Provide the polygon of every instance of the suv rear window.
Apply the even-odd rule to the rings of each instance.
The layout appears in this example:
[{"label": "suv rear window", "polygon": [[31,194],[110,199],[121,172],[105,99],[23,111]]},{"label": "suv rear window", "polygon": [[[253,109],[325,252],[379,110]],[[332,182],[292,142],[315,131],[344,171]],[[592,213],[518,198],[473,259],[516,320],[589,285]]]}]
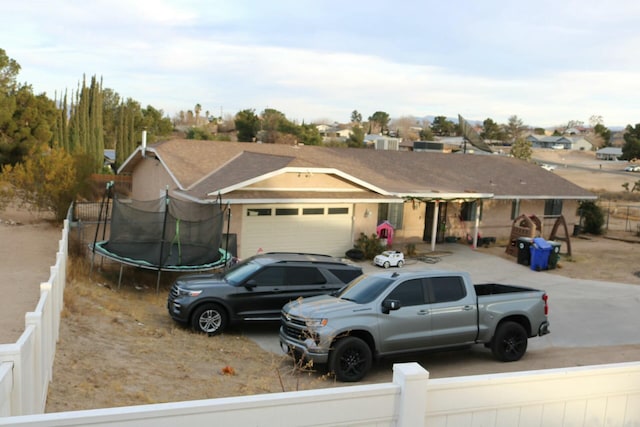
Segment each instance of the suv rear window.
[{"label": "suv rear window", "polygon": [[346,283],[345,284],[362,275],[362,271],[356,268],[350,268],[348,269],[329,269],[329,271],[343,282]]},{"label": "suv rear window", "polygon": [[285,269],[286,273],[286,283],[293,285],[313,285],[324,284],[327,282],[326,279],[318,269],[314,267],[289,267]]}]

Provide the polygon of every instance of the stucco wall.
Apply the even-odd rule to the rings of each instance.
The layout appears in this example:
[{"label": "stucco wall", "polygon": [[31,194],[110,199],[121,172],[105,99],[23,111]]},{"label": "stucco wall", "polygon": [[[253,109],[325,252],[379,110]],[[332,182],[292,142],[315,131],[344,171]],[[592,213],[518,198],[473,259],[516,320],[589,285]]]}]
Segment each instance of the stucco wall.
[{"label": "stucco wall", "polygon": [[293,189],[297,190],[306,189],[322,189],[338,191],[343,190],[348,190],[353,191],[358,189],[358,187],[354,187],[353,183],[344,180],[334,175],[306,172],[293,172],[278,175],[247,186],[246,188],[267,188],[271,189],[278,188]]},{"label": "stucco wall", "polygon": [[167,172],[165,168],[161,166],[160,162],[154,158],[148,157],[140,161],[140,162],[134,170],[132,176],[132,191],[131,198],[137,200],[153,200],[164,196],[167,185],[170,191],[177,187],[175,183]]}]

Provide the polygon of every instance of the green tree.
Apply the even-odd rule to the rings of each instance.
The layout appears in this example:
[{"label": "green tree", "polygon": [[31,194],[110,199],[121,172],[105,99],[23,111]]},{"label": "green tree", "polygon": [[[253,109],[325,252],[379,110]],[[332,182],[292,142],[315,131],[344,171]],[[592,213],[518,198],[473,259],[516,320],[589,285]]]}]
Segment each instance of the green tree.
[{"label": "green tree", "polygon": [[171,134],[173,130],[173,125],[170,118],[164,115],[163,110],[159,110],[150,105],[149,104],[146,108],[141,110],[142,118],[142,128],[140,132],[144,129],[148,131],[148,142],[151,143],[156,142],[160,137],[172,135]]},{"label": "green tree", "polygon": [[431,129],[434,135],[439,136],[453,136],[456,132],[456,127],[455,123],[449,120],[444,116],[436,116],[433,120],[431,125]]},{"label": "green tree", "polygon": [[50,144],[54,138],[57,118],[57,112],[54,102],[42,94],[35,97],[30,86],[25,85],[20,87],[6,100],[4,114],[0,113],[3,117],[0,121],[0,167],[5,164],[14,165],[22,161],[32,148],[41,143]]},{"label": "green tree", "polygon": [[602,234],[602,230],[605,222],[605,217],[601,208],[593,201],[582,201],[579,205],[577,213],[580,216],[584,231],[591,234],[598,235]]},{"label": "green tree", "polygon": [[190,127],[186,134],[186,139],[203,140],[213,140],[213,136],[212,135],[208,130],[201,127]]},{"label": "green tree", "polygon": [[631,125],[627,125],[625,132],[623,136],[625,142],[622,147],[622,154],[621,158],[624,160],[631,160],[640,158],[640,122],[633,127]]},{"label": "green tree", "polygon": [[486,140],[501,140],[503,136],[503,131],[499,124],[498,124],[490,118],[484,119],[482,131],[480,133],[481,137]]},{"label": "green tree", "polygon": [[511,155],[516,158],[527,161],[531,159],[533,151],[531,142],[530,142],[523,138],[518,138],[513,144],[511,148]]},{"label": "green tree", "polygon": [[23,162],[13,166],[7,165],[0,176],[0,181],[6,183],[2,187],[2,199],[6,204],[6,200],[19,200],[19,207],[32,207],[40,211],[52,211],[58,220],[64,219],[71,202],[74,198],[78,189],[78,182],[83,182],[87,179],[78,180],[76,164],[73,157],[64,149],[55,147],[51,148],[44,144],[34,148]]},{"label": "green tree", "polygon": [[389,114],[385,112],[381,111],[376,111],[373,115],[368,118],[370,122],[376,125],[376,129],[379,129],[380,133],[388,132],[388,124],[390,120]]},{"label": "green tree", "polygon": [[354,126],[351,130],[351,132],[348,137],[347,142],[348,147],[358,148],[362,148],[364,144],[364,129],[359,126]]},{"label": "green tree", "polygon": [[594,133],[602,139],[603,146],[611,146],[611,140],[612,132],[607,127],[600,123],[597,123],[594,127]]},{"label": "green tree", "polygon": [[434,139],[434,134],[432,130],[429,126],[427,126],[420,130],[419,134],[420,140],[425,141],[433,141]]},{"label": "green tree", "polygon": [[362,123],[362,115],[357,110],[353,110],[351,114],[351,122],[354,124],[358,124],[358,125]]},{"label": "green tree", "polygon": [[199,119],[200,113],[202,109],[201,105],[198,103],[197,103],[194,108],[195,116],[195,125],[198,126],[199,124]]},{"label": "green tree", "polygon": [[119,121],[118,117],[121,103],[122,101],[119,94],[112,89],[108,88],[104,88],[102,93],[104,133],[104,142],[105,148],[115,149],[116,145],[116,141],[117,129]]},{"label": "green tree", "polygon": [[260,118],[255,114],[255,110],[251,109],[245,109],[237,113],[235,117],[235,127],[237,131],[237,137],[239,142],[250,142],[254,141],[260,128]]},{"label": "green tree", "polygon": [[298,136],[298,142],[307,145],[322,145],[322,137],[316,126],[309,124],[302,124],[298,129],[297,138]]},{"label": "green tree", "polygon": [[6,51],[0,47],[0,97],[4,95],[6,96],[11,94],[17,87],[17,75],[19,74],[21,67],[15,60],[7,56]]},{"label": "green tree", "polygon": [[517,115],[513,115],[508,118],[508,122],[505,128],[507,135],[509,141],[514,142],[519,139],[526,128],[522,120]]}]

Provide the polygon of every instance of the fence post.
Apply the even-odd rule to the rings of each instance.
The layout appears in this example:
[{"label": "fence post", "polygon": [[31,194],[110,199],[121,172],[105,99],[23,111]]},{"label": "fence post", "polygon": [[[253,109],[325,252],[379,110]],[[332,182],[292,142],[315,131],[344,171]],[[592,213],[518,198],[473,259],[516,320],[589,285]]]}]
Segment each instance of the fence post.
[{"label": "fence post", "polygon": [[397,427],[423,427],[426,413],[427,387],[429,376],[429,372],[423,368],[416,362],[396,364],[393,365],[393,383],[399,385],[401,390],[400,395],[400,399],[397,410]]}]

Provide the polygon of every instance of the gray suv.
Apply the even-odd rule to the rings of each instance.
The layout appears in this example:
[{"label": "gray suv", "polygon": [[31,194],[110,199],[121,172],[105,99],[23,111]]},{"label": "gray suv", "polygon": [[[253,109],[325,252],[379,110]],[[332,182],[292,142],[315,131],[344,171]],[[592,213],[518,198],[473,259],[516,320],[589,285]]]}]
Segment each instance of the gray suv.
[{"label": "gray suv", "polygon": [[266,253],[249,258],[237,264],[222,274],[193,274],[179,277],[172,286],[168,296],[167,307],[170,316],[179,323],[189,325],[196,331],[213,335],[221,333],[229,324],[247,321],[279,321],[281,308],[287,303],[300,297],[307,297],[336,292],[362,273],[362,268],[327,255],[288,253]]}]

